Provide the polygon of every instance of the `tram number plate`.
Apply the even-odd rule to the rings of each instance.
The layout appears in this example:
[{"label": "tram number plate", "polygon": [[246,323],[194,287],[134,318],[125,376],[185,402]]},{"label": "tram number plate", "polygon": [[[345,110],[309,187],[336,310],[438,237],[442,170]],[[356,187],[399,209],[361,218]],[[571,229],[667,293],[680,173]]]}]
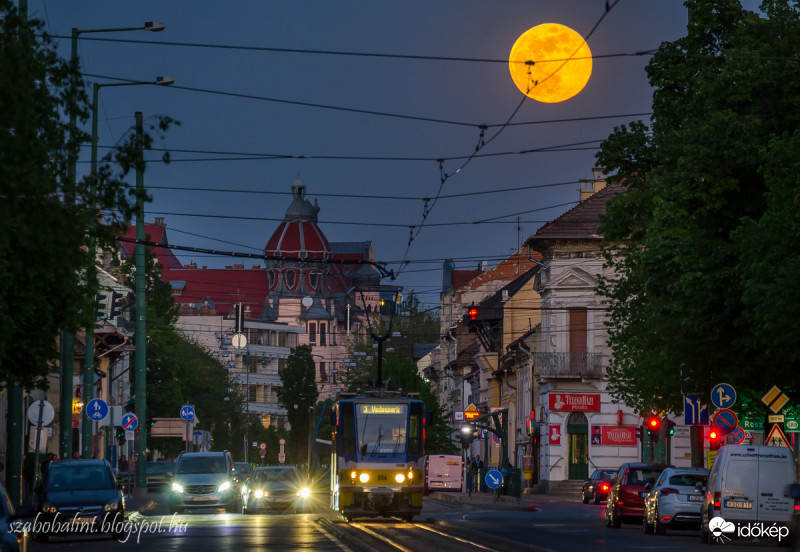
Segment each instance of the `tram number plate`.
[{"label": "tram number plate", "polygon": [[738,501],[728,500],[725,504],[726,508],[748,509],[752,509],[752,501]]}]

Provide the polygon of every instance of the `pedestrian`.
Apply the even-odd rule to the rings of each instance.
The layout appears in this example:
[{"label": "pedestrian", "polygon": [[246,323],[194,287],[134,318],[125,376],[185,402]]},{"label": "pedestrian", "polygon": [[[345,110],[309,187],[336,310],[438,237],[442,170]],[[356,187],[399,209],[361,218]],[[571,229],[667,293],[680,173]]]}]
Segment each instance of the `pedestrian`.
[{"label": "pedestrian", "polygon": [[483,463],[481,459],[480,455],[476,455],[476,457],[472,465],[473,477],[475,477],[473,487],[476,492],[480,492],[480,484],[483,467]]},{"label": "pedestrian", "polygon": [[127,473],[129,470],[129,463],[125,455],[123,454],[122,454],[119,459],[117,469],[118,473]]}]

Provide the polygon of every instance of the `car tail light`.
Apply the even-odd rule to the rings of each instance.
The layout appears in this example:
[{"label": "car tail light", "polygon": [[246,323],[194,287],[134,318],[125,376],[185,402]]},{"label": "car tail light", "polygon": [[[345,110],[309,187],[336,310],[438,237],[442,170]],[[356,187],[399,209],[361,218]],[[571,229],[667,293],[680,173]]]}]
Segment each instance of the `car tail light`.
[{"label": "car tail light", "polygon": [[602,484],[601,486],[601,490],[604,491],[608,491],[610,487],[608,484]]},{"label": "car tail light", "polygon": [[671,518],[671,516],[662,516],[661,519],[662,522],[669,521]]},{"label": "car tail light", "polygon": [[720,509],[721,507],[721,492],[715,492],[714,495],[714,499],[713,504],[715,509]]},{"label": "car tail light", "polygon": [[673,488],[664,488],[660,490],[661,494],[661,495],[680,494],[678,490]]}]

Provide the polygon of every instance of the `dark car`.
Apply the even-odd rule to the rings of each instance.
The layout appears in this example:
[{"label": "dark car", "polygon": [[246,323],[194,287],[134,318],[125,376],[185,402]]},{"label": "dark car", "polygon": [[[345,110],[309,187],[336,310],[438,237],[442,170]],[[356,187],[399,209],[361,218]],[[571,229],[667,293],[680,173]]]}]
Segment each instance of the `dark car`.
[{"label": "dark car", "polygon": [[158,461],[156,462],[148,462],[146,471],[147,489],[149,493],[155,493],[160,494],[170,490],[171,484],[171,479],[174,474],[176,462],[170,461]]},{"label": "dark car", "polygon": [[[26,505],[16,511],[4,487],[0,484],[0,550],[7,552],[27,552],[28,546],[29,536],[25,522],[18,518],[32,516],[34,513],[30,507]],[[23,513],[27,508],[27,512]]]},{"label": "dark car", "polygon": [[292,509],[297,513],[310,510],[312,502],[312,493],[305,480],[298,469],[292,466],[273,466],[256,468],[253,472],[247,484],[243,489],[243,504],[245,513],[252,513],[275,508]]},{"label": "dark car", "polygon": [[607,527],[619,528],[623,522],[641,524],[644,510],[644,496],[648,492],[646,487],[648,483],[652,486],[663,470],[671,466],[662,464],[640,463],[626,463],[620,467],[611,486],[606,503],[605,518],[605,523]]},{"label": "dark car", "polygon": [[583,482],[581,498],[583,503],[586,504],[591,500],[598,504],[606,499],[613,480],[617,472],[617,469],[596,469],[589,478]]},{"label": "dark car", "polygon": [[122,523],[124,519],[124,498],[108,461],[95,459],[76,459],[50,462],[41,482],[36,488],[34,494],[34,508],[38,515],[36,527],[36,539],[44,543],[53,535],[74,533],[83,534],[96,534],[103,530],[108,531],[112,538],[123,539],[125,535]]}]

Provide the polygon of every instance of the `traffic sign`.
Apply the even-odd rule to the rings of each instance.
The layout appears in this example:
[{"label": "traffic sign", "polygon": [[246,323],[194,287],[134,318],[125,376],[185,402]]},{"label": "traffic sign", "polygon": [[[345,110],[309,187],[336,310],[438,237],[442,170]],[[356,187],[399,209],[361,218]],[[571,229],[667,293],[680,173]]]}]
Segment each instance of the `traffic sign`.
[{"label": "traffic sign", "polygon": [[180,416],[183,420],[188,421],[193,420],[195,416],[195,412],[192,406],[187,405],[182,407],[180,411]]},{"label": "traffic sign", "polygon": [[101,421],[108,415],[109,409],[108,404],[101,399],[95,398],[88,402],[85,409],[87,417],[94,421]]},{"label": "traffic sign", "polygon": [[463,422],[464,420],[464,411],[454,411],[453,414],[453,422]]},{"label": "traffic sign", "polygon": [[716,412],[713,417],[713,423],[721,433],[726,434],[731,433],[738,425],[738,416],[731,410],[722,408]]},{"label": "traffic sign", "polygon": [[464,420],[468,421],[472,420],[480,415],[480,413],[477,408],[474,404],[470,403],[464,412]]},{"label": "traffic sign", "polygon": [[55,412],[52,404],[45,400],[36,400],[29,407],[27,413],[28,418],[31,424],[38,425],[40,420],[40,411],[41,413],[41,423],[43,426],[47,426],[53,421]]},{"label": "traffic sign", "polygon": [[701,403],[701,394],[687,394],[684,398],[684,405],[685,425],[709,425],[709,416],[708,405]]},{"label": "traffic sign", "polygon": [[125,440],[128,441],[133,441],[135,438],[135,431],[131,430],[126,430],[125,433]]},{"label": "traffic sign", "polygon": [[235,334],[232,339],[232,346],[237,349],[241,349],[247,346],[247,339],[245,335],[241,332]]},{"label": "traffic sign", "polygon": [[278,458],[279,461],[282,465],[285,461],[286,457],[285,453],[281,453],[283,452],[279,453]]},{"label": "traffic sign", "polygon": [[500,443],[501,441],[500,437],[495,433],[492,433],[492,438],[495,443]]},{"label": "traffic sign", "polygon": [[789,397],[783,393],[781,389],[774,385],[761,399],[764,404],[769,407],[772,412],[775,413],[779,412],[789,401]]},{"label": "traffic sign", "polygon": [[281,446],[285,445],[286,442],[284,438],[280,438],[282,439],[279,439],[279,443]]},{"label": "traffic sign", "polygon": [[719,383],[711,390],[711,400],[715,407],[722,409],[725,408],[729,408],[736,402],[737,396],[734,389],[730,384],[724,383]]},{"label": "traffic sign", "polygon": [[733,438],[733,444],[738,445],[743,443],[745,439],[745,431],[740,427],[738,426],[730,433]]},{"label": "traffic sign", "polygon": [[769,446],[785,446],[791,448],[788,440],[783,432],[778,425],[774,425],[768,435],[764,442],[764,445]]},{"label": "traffic sign", "polygon": [[201,430],[196,430],[193,435],[197,437],[203,435],[203,431]]},{"label": "traffic sign", "polygon": [[502,473],[497,470],[491,470],[486,473],[485,480],[486,485],[491,489],[495,489],[501,486],[503,479]]},{"label": "traffic sign", "polygon": [[259,452],[260,456],[263,458],[266,454],[266,450],[264,449],[260,449]]},{"label": "traffic sign", "polygon": [[266,443],[262,443],[264,442],[260,443],[259,447],[261,450],[265,450],[266,448]]},{"label": "traffic sign", "polygon": [[127,431],[131,431],[135,430],[138,426],[138,419],[136,415],[132,413],[127,413],[122,417],[121,422],[121,427]]}]

